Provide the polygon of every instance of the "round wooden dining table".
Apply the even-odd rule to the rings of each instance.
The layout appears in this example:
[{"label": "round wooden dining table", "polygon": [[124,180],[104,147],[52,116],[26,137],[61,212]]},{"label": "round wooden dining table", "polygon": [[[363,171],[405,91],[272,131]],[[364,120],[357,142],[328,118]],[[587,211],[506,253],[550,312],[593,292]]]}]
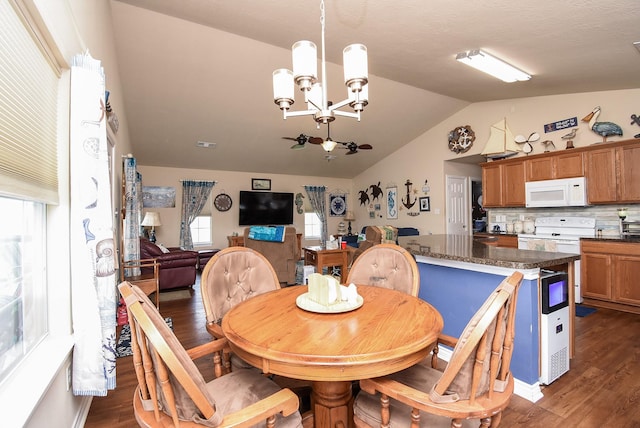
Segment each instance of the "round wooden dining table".
[{"label": "round wooden dining table", "polygon": [[297,297],[307,292],[308,286],[291,286],[256,296],[237,305],[226,314],[222,321],[222,328],[234,353],[267,374],[274,374],[296,379],[312,381],[312,408],[315,427],[353,427],[352,381],[381,376],[396,372],[416,364],[426,357],[443,326],[443,319],[436,309],[421,299],[401,292],[385,288],[360,285],[356,289],[364,301],[359,308],[341,313],[319,313],[301,309],[296,304]]}]

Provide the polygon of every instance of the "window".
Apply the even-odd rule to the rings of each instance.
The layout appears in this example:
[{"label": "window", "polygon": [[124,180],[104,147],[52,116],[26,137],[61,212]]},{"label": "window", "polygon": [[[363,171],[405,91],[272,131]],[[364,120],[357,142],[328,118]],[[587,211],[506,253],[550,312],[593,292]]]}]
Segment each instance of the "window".
[{"label": "window", "polygon": [[0,168],[0,210],[4,219],[0,223],[0,328],[0,381],[4,381],[49,333],[47,284],[45,264],[46,256],[46,203],[58,204],[57,133],[58,91],[60,70],[49,55],[45,43],[36,43],[37,35],[33,28],[25,26],[20,16],[24,17],[26,10],[20,3],[0,2],[0,68],[3,76],[0,82]]},{"label": "window", "polygon": [[211,216],[205,215],[207,216],[197,216],[194,220],[190,225],[192,239],[194,246],[198,246],[207,245],[211,244]]},{"label": "window", "polygon": [[44,261],[45,257],[45,204],[9,198],[0,197],[0,212],[3,212],[3,220],[0,224],[0,326],[0,380],[4,377],[21,359],[35,347],[48,331],[47,296]]},{"label": "window", "polygon": [[322,231],[322,224],[319,218],[315,212],[305,212],[305,239],[320,239]]}]

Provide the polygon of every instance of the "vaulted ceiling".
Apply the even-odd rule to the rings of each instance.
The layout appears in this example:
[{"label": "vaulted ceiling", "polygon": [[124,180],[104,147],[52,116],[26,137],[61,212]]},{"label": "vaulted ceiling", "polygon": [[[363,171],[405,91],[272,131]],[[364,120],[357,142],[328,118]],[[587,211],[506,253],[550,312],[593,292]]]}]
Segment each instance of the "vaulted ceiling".
[{"label": "vaulted ceiling", "polygon": [[[347,96],[342,80],[342,49],[350,43],[365,43],[369,53],[370,103],[365,109],[361,121],[340,117],[330,126],[333,140],[370,144],[375,148],[345,157],[347,151],[337,147],[331,154],[336,158],[327,161],[321,146],[306,144],[305,150],[290,150],[294,142],[282,138],[304,134],[326,138],[326,125],[318,129],[310,116],[284,119],[273,101],[271,74],[276,68],[291,68],[291,45],[298,40],[312,40],[320,47],[320,2],[316,0],[112,0],[114,31],[126,113],[135,156],[142,165],[352,178],[471,102],[640,87],[640,53],[632,43],[640,40],[640,10],[637,0],[559,2],[555,0],[520,1],[500,0],[467,1],[457,0],[398,0],[326,1],[326,51],[328,66],[326,81],[331,101],[338,102]],[[454,61],[456,53],[482,47],[534,76],[530,81],[507,84]],[[303,96],[297,91],[293,110],[301,110]],[[196,148],[197,141],[216,143],[213,149]]]}]

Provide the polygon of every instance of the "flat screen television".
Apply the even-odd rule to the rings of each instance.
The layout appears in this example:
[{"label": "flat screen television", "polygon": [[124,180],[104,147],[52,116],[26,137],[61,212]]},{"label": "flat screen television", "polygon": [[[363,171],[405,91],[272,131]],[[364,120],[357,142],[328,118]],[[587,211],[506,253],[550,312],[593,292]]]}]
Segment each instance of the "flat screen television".
[{"label": "flat screen television", "polygon": [[293,193],[254,191],[240,191],[239,206],[239,225],[243,226],[260,225],[288,225],[293,224],[293,220],[294,200]]}]

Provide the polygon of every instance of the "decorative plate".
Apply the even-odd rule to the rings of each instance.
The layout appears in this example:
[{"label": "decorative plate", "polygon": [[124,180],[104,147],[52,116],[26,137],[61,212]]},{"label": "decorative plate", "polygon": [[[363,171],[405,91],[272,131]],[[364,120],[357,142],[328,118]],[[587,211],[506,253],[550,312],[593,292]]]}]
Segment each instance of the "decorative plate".
[{"label": "decorative plate", "polygon": [[296,305],[300,308],[307,311],[317,313],[340,313],[352,311],[362,306],[363,304],[363,300],[362,296],[358,295],[355,304],[349,304],[348,302],[344,301],[328,306],[322,305],[312,300],[308,296],[309,293],[305,293],[297,297],[296,301]]},{"label": "decorative plate", "polygon": [[214,205],[218,211],[224,212],[229,210],[231,208],[232,204],[232,200],[230,196],[228,194],[224,193],[220,193],[215,197],[214,201]]},{"label": "decorative plate", "polygon": [[330,195],[330,216],[344,216],[346,209],[346,203],[344,195]]},{"label": "decorative plate", "polygon": [[471,147],[475,139],[475,134],[469,125],[457,127],[449,133],[448,140],[448,145],[450,150],[458,154],[468,151]]}]

